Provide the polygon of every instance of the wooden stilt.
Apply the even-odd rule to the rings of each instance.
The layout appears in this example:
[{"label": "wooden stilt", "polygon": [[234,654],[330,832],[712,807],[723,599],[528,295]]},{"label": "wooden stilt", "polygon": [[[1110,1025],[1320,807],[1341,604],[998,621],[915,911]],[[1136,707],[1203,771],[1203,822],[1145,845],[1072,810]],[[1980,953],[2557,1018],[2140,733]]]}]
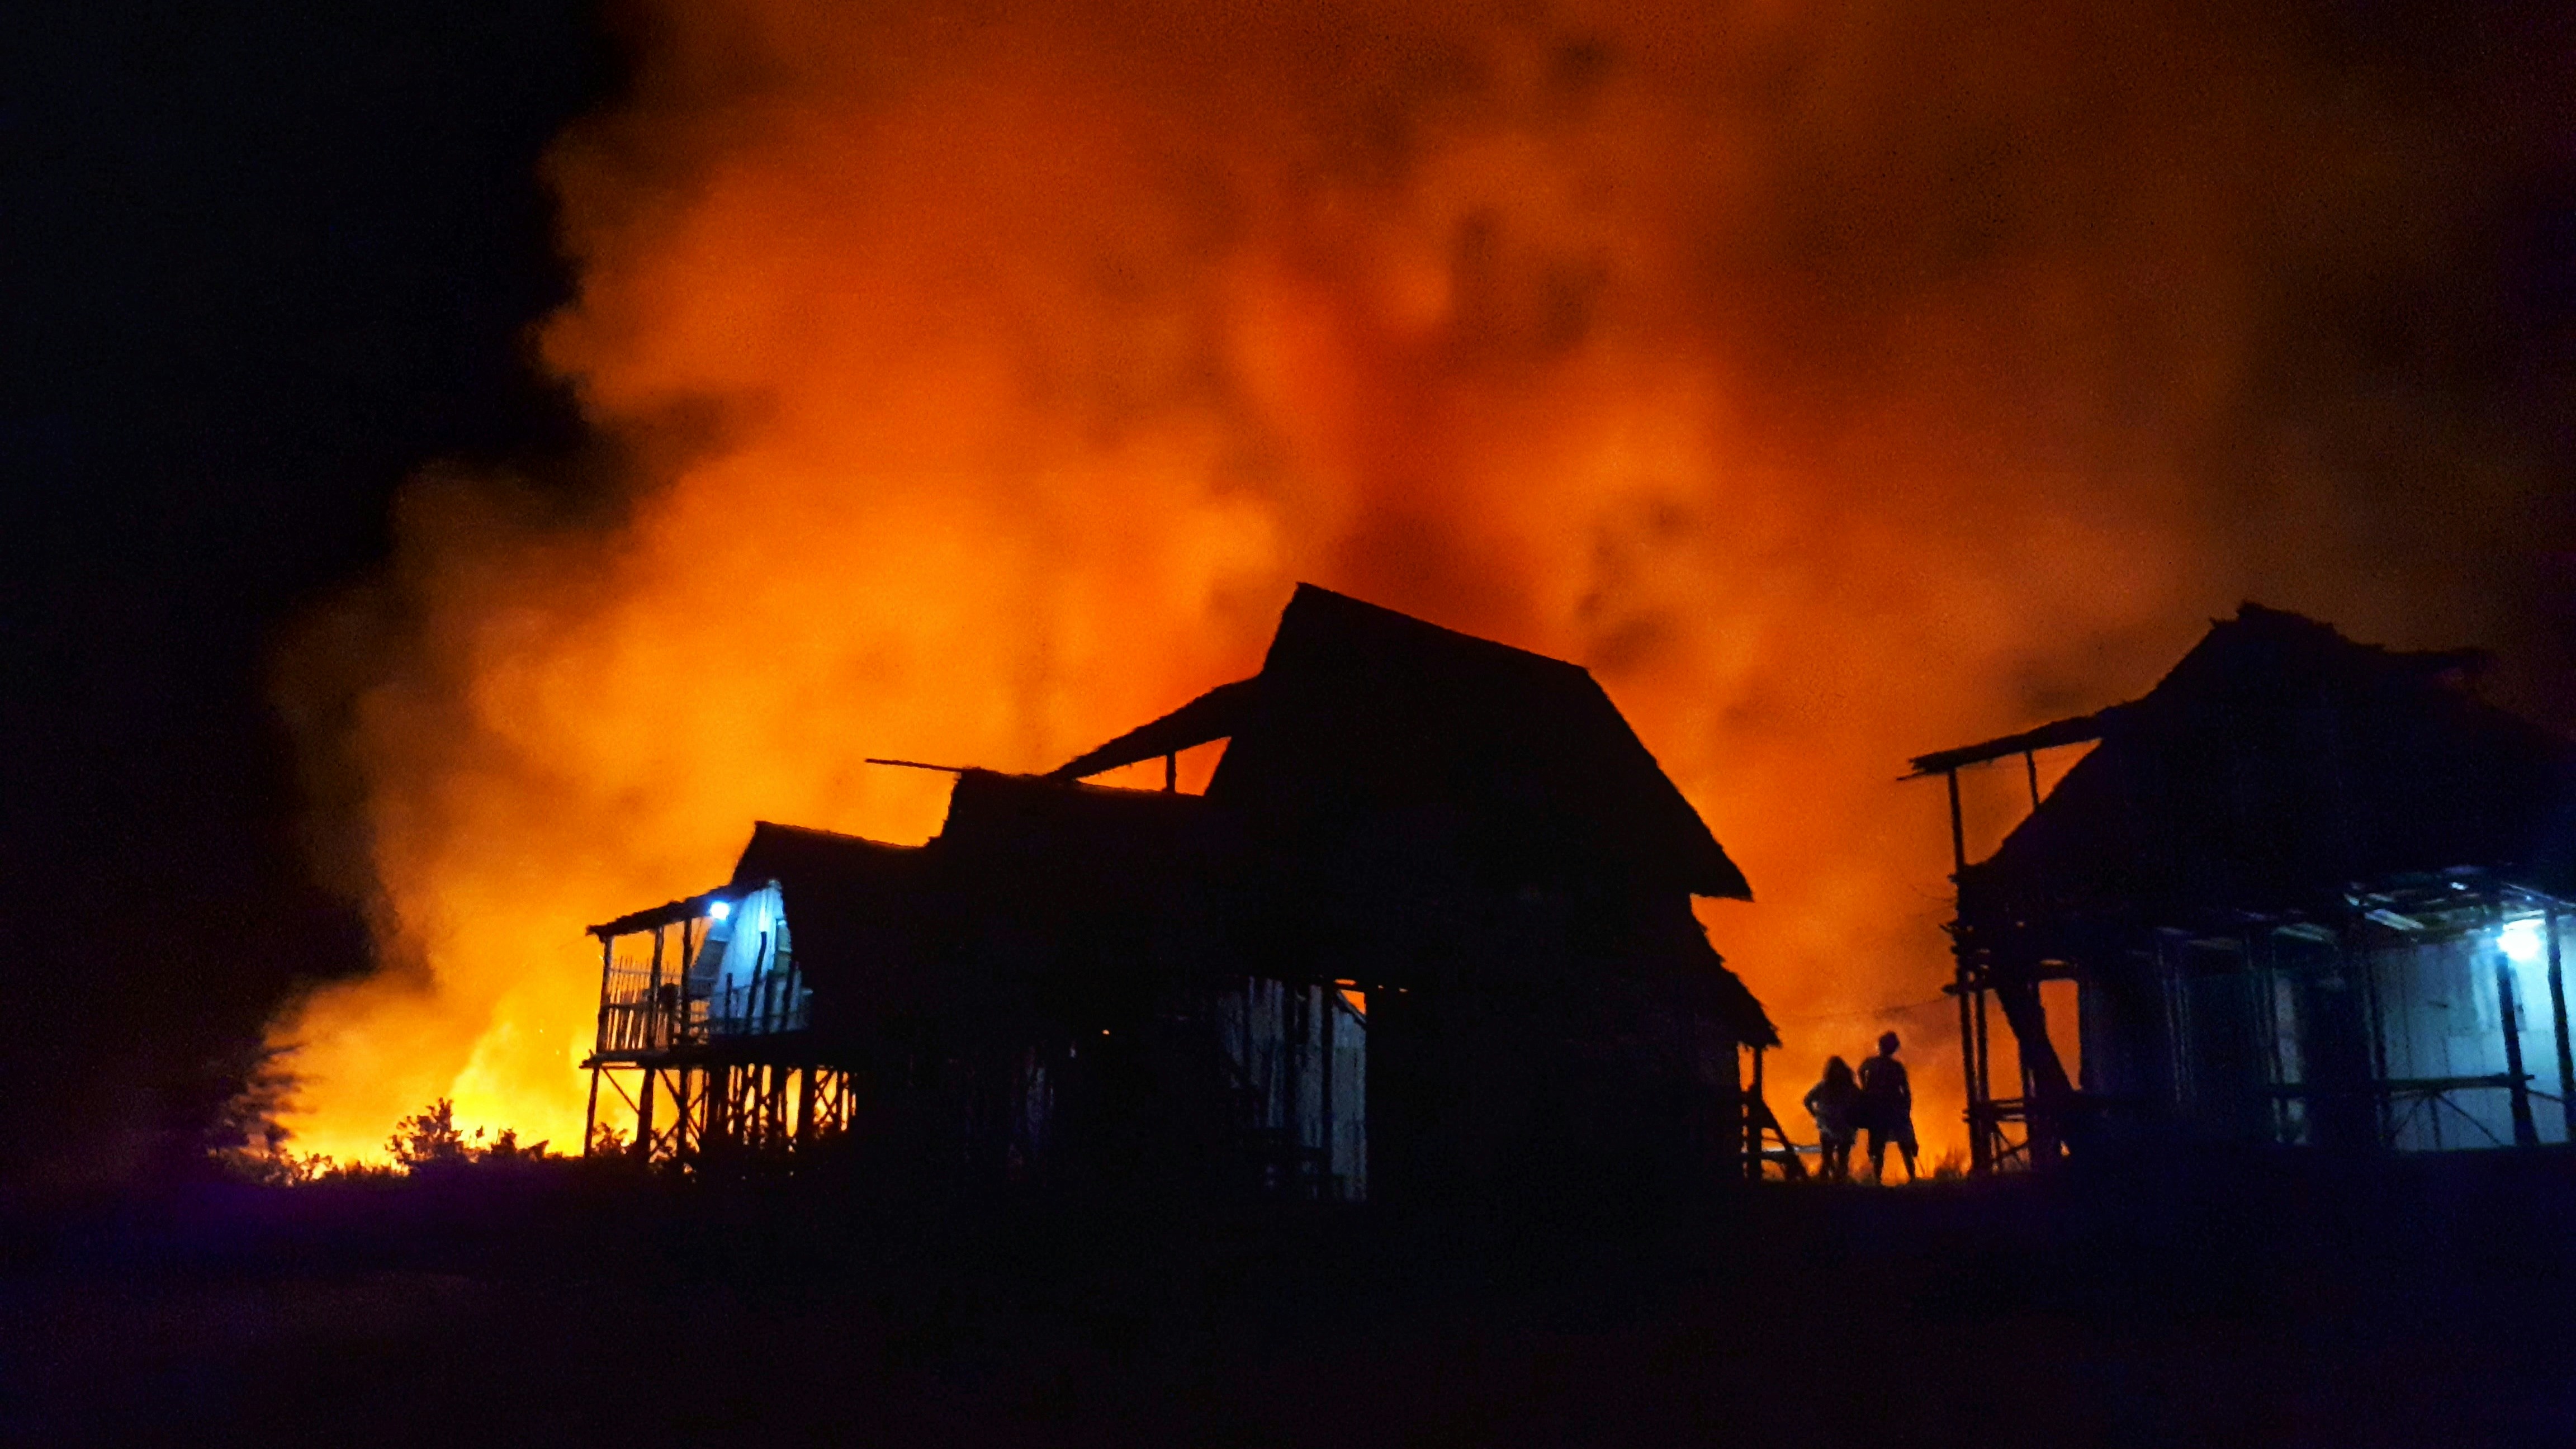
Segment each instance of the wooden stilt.
[{"label": "wooden stilt", "polygon": [[633,1145],[634,1154],[641,1161],[651,1161],[654,1136],[655,1080],[658,1074],[652,1066],[646,1066],[639,1093],[636,1139]]},{"label": "wooden stilt", "polygon": [[2515,1144],[2520,1147],[2538,1146],[2538,1140],[2521,1048],[2518,1014],[2511,959],[2498,949],[2494,966],[2509,1085],[2510,1109]]},{"label": "wooden stilt", "polygon": [[2547,978],[2551,999],[2559,1094],[2566,1143],[2576,1144],[2576,1060],[2572,1060],[2569,1018],[2562,972],[2559,915],[2554,906],[2544,915],[2547,957]]}]

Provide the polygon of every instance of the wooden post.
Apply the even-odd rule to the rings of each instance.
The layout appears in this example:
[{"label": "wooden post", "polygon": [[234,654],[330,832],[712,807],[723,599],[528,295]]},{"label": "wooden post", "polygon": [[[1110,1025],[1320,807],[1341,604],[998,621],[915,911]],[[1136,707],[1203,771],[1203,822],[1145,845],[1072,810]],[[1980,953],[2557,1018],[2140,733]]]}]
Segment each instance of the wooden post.
[{"label": "wooden post", "polygon": [[2518,1008],[2515,998],[2511,958],[2499,946],[2496,950],[2495,970],[2510,1092],[2510,1107],[2515,1144],[2519,1147],[2535,1147],[2538,1141],[2519,1037]]},{"label": "wooden post", "polygon": [[[609,1048],[609,998],[613,952],[612,938],[602,936],[603,960],[598,1013],[592,1058],[594,1062]],[[591,1155],[592,1143],[597,1134],[597,1109],[600,1078],[603,1068],[593,1065],[586,1109],[584,1139],[582,1156]]]},{"label": "wooden post", "polygon": [[1177,752],[1167,752],[1165,759],[1165,773],[1164,792],[1169,793],[1177,793]]},{"label": "wooden post", "polygon": [[650,1162],[653,1137],[656,1068],[648,1062],[644,1067],[642,1084],[639,1096],[636,1138],[633,1149],[638,1161]]},{"label": "wooden post", "polygon": [[2036,771],[2035,752],[2031,750],[2024,750],[2024,757],[2030,802],[2033,810],[2037,809],[2041,801]]},{"label": "wooden post", "polygon": [[1981,1171],[1986,1166],[1981,1124],[1977,1109],[1974,1010],[1962,970],[1954,990],[1958,1006],[1966,1106],[1963,1114],[1970,1136],[1971,1168]]},{"label": "wooden post", "polygon": [[1984,1167],[1993,1168],[2000,1159],[1996,1151],[2000,1131],[1993,1110],[1987,992],[1981,987],[1974,992],[1973,1070],[1972,1094],[1979,1118],[1978,1138],[1973,1152],[1982,1154]]},{"label": "wooden post", "polygon": [[613,961],[613,938],[602,936],[602,967],[598,1019],[595,1033],[594,1054],[608,1050],[610,1046],[609,1016]]},{"label": "wooden post", "polygon": [[2356,959],[2370,1041],[2371,1088],[2377,1145],[2383,1149],[2395,1147],[2397,1122],[2393,1098],[2388,1088],[2387,1023],[2379,989],[2377,964],[2371,951],[2354,952],[2348,944],[2355,934],[2349,916],[2342,930],[2339,964],[2348,982],[2354,979]]},{"label": "wooden post", "polygon": [[2017,972],[1993,992],[2015,1039],[2020,1070],[2028,1162],[2035,1168],[2053,1164],[2063,1143],[2063,1114],[2073,1094],[2073,1087],[2047,1035],[2044,1009],[2036,982]]},{"label": "wooden post", "polygon": [[1323,1169],[1319,1195],[1329,1193],[1332,1200],[1339,1200],[1338,1176],[1335,1171],[1335,1102],[1334,1097],[1336,1034],[1340,987],[1327,985],[1316,989],[1323,1014],[1319,1029],[1322,1069],[1319,1097],[1319,1132]]},{"label": "wooden post", "polygon": [[1763,1147],[1761,1131],[1761,1115],[1764,1103],[1764,1049],[1756,1045],[1752,1053],[1751,1089],[1746,1104],[1746,1122],[1747,1178],[1758,1182],[1763,1177]]},{"label": "wooden post", "polygon": [[2571,1060],[2570,1026],[2561,966],[2560,919],[2553,905],[2544,915],[2547,955],[2547,977],[2551,997],[2559,1091],[2566,1143],[2576,1144],[2576,1060]]},{"label": "wooden post", "polygon": [[1983,1172],[1992,1166],[1983,1102],[1982,991],[1972,987],[1967,945],[1956,934],[1959,924],[1959,881],[1965,868],[1963,808],[1957,768],[1945,772],[1953,862],[1954,901],[1953,944],[1955,963],[1954,990],[1958,998],[1964,1086],[1972,1172]]},{"label": "wooden post", "polygon": [[654,929],[645,1013],[647,1026],[643,1048],[655,1049],[666,1045],[662,1029],[662,1010],[660,992],[663,981],[665,927],[657,925]]},{"label": "wooden post", "polygon": [[1965,868],[1963,814],[1957,768],[1945,772],[1948,794],[1950,829],[1954,858],[1954,886]]}]

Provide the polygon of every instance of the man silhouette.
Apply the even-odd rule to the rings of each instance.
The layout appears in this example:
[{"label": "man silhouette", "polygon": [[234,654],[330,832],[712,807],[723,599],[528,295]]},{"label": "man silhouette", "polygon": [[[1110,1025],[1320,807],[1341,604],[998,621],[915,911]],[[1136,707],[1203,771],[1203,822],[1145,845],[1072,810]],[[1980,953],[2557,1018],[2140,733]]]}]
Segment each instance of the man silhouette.
[{"label": "man silhouette", "polygon": [[1892,1030],[1880,1036],[1878,1054],[1864,1061],[1858,1072],[1862,1109],[1862,1120],[1869,1137],[1867,1150],[1874,1181],[1883,1182],[1885,1149],[1892,1140],[1899,1148],[1911,1183],[1917,1178],[1917,1145],[1911,1123],[1911,1093],[1905,1067],[1894,1058],[1901,1042]]}]

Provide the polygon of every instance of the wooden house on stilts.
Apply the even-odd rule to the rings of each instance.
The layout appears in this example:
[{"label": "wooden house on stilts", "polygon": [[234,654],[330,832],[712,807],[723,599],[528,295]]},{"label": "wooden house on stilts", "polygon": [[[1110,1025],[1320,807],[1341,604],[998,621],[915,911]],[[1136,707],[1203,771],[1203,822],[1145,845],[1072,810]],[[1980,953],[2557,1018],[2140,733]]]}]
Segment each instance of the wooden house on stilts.
[{"label": "wooden house on stilts", "polygon": [[[1694,896],[1750,899],[1744,878],[1591,677],[1579,667],[1440,628],[1312,586],[1298,588],[1258,675],[1219,688],[1043,776],[959,770],[942,832],[916,848],[762,823],[725,886],[592,928],[604,951],[593,1116],[632,1122],[632,1151],[700,1166],[835,1142],[841,1152],[996,1184],[1168,1181],[1306,1199],[1428,1201],[1473,1194],[1668,1186],[1742,1173],[1749,1145],[1744,1069],[1778,1039],[1760,1006],[1713,951],[1691,907]],[[1204,795],[1174,789],[1180,752],[1224,741]],[[1162,757],[1164,791],[1099,788],[1086,778]]]},{"label": "wooden house on stilts", "polygon": [[[2129,1148],[2286,1147],[2363,1152],[2439,1150],[2576,1141],[2568,1010],[2562,966],[2576,918],[2576,745],[2480,699],[2472,686],[2483,660],[2472,651],[2406,653],[2362,645],[2301,616],[2249,605],[2222,621],[2143,698],[1914,762],[1916,773],[1948,780],[1958,891],[1953,933],[1973,1164],[1979,1169]],[[1960,820],[1960,772],[2003,761],[2028,771],[2034,808],[1986,861],[1968,862]],[[2038,797],[2037,751],[2091,746],[2044,800]],[[1996,1090],[1990,1034],[2010,1031],[2021,1079]],[[2076,1022],[2049,1022],[2040,988],[2072,981]],[[2074,1042],[2079,1065],[2068,1070],[2059,1043]]]}]

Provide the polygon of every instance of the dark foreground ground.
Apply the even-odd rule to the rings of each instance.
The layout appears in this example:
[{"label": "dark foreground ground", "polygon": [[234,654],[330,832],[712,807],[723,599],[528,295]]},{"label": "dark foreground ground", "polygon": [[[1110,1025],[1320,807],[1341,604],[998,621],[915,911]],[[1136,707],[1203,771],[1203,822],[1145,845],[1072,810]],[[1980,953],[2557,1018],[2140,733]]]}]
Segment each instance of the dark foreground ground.
[{"label": "dark foreground ground", "polygon": [[570,1172],[277,1190],[207,1188],[110,1208],[18,1214],[0,1251],[0,1438],[24,1444],[1276,1444],[2493,1445],[2576,1444],[2576,1160],[2493,1156],[2351,1173],[2259,1163],[2186,1181],[2169,1174],[1875,1190],[1773,1185],[1684,1210],[1543,1210],[1539,1224],[1290,1212],[1213,1214],[1153,1205],[892,1208],[811,1183],[693,1190]]}]

